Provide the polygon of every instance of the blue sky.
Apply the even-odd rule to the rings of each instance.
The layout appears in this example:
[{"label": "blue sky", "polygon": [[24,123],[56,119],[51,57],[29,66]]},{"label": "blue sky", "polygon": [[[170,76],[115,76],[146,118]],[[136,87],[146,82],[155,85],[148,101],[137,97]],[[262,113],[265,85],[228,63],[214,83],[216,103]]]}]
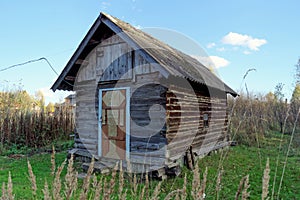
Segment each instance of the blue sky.
[{"label": "blue sky", "polygon": [[[46,1],[30,0],[26,1],[8,0],[1,0],[0,5],[0,23],[1,27],[0,36],[0,69],[13,65],[42,57],[46,57],[59,74],[101,11],[105,12],[121,19],[135,26],[143,28],[152,27],[174,30],[193,40],[202,47],[215,63],[219,76],[235,90],[240,90],[242,78],[248,68],[255,68],[257,72],[251,72],[247,77],[246,81],[249,90],[255,92],[266,93],[274,90],[277,83],[283,83],[285,96],[290,98],[293,88],[295,65],[300,55],[300,29],[299,24],[300,14],[299,10],[300,2],[295,0],[277,1],[262,1],[254,0],[244,1],[236,0],[226,1],[212,0],[208,1],[200,0],[183,1],[133,0],[107,0],[103,1],[95,0],[84,1],[74,0],[68,0],[60,1],[56,0]],[[44,61],[40,61],[15,68],[0,73],[0,90],[8,85],[19,84],[33,95],[36,90],[43,90],[48,102],[62,100],[66,94],[58,91],[55,95],[48,91],[57,76]]]}]

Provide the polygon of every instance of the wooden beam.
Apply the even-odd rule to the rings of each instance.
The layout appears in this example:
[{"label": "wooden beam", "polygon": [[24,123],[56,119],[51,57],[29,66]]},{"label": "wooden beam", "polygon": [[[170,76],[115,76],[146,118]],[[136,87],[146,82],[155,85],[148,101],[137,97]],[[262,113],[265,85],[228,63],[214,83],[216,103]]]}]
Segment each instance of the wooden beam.
[{"label": "wooden beam", "polygon": [[89,64],[89,61],[87,60],[79,59],[74,63],[80,65],[85,65],[85,66]]}]

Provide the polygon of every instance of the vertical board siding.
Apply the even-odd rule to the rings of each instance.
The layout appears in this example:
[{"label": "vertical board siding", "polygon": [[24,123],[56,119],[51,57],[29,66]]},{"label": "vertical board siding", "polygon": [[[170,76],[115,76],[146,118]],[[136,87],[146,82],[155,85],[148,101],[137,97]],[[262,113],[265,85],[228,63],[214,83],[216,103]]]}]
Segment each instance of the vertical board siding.
[{"label": "vertical board siding", "polygon": [[105,40],[99,45],[96,48],[96,53],[95,51],[96,59],[96,71],[98,81],[108,81],[117,80],[132,79],[132,50],[127,43],[125,43],[122,39],[115,35]]}]

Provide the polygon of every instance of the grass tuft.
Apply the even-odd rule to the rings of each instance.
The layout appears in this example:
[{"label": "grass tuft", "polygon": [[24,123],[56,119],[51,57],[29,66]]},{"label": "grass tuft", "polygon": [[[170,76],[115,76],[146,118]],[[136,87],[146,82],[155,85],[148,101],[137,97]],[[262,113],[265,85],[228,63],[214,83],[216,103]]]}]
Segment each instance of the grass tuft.
[{"label": "grass tuft", "polygon": [[35,198],[36,195],[37,187],[36,182],[36,178],[34,174],[30,163],[28,159],[27,161],[28,169],[29,177],[31,184],[32,193]]},{"label": "grass tuft", "polygon": [[262,183],[262,200],[266,199],[268,195],[269,189],[270,174],[270,170],[269,159],[268,157],[266,164],[266,165],[263,176]]}]

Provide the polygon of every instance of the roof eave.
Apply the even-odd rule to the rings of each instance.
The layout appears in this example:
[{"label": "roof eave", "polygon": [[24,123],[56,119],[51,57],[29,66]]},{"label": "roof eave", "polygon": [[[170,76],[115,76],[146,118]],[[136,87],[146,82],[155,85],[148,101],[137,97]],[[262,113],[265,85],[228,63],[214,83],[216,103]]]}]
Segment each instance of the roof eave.
[{"label": "roof eave", "polygon": [[[90,29],[82,41],[77,48],[75,52],[72,56],[63,70],[53,85],[52,84],[51,90],[55,92],[57,89],[61,89],[60,86],[69,72],[74,65],[77,60],[88,43],[94,34],[96,30],[97,30],[101,23],[101,18],[102,14],[101,13]],[[71,86],[72,87],[65,90],[73,91],[73,86]],[[68,81],[67,84],[70,84]]]}]

